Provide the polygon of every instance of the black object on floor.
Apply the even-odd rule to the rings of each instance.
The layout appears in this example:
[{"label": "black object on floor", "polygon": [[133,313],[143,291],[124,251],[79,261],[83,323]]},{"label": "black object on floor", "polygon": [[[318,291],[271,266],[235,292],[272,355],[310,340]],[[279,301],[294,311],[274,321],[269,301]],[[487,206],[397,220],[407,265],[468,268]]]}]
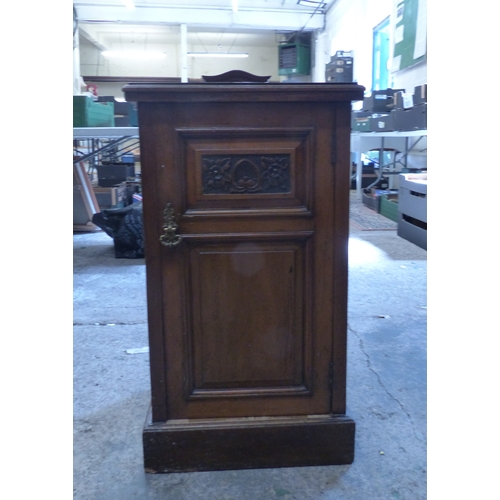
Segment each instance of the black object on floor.
[{"label": "black object on floor", "polygon": [[93,223],[106,232],[114,240],[115,254],[115,258],[126,258],[131,259],[140,258],[144,258],[143,214],[142,203],[135,203],[124,208],[108,209],[95,214],[92,219]]}]

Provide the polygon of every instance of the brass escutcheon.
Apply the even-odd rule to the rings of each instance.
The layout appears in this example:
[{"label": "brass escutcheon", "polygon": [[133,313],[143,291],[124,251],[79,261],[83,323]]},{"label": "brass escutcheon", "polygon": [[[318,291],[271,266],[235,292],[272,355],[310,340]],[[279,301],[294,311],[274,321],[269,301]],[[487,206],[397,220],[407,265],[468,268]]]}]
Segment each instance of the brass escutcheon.
[{"label": "brass escutcheon", "polygon": [[161,244],[170,248],[174,247],[180,243],[182,238],[176,233],[178,226],[175,221],[174,210],[171,203],[167,203],[163,213],[164,213],[164,220],[163,229],[164,233],[161,235],[160,240]]}]

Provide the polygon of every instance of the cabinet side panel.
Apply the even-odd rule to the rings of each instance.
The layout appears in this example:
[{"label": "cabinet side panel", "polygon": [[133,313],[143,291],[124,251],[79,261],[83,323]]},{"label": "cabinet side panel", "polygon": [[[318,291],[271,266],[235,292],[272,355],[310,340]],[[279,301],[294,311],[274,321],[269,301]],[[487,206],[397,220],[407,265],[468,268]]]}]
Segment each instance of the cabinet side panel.
[{"label": "cabinet side panel", "polygon": [[[162,250],[159,240],[162,224],[162,198],[157,186],[167,183],[167,164],[168,158],[172,157],[172,136],[168,123],[164,118],[168,116],[170,106],[166,104],[141,103],[138,106],[138,112],[141,152],[141,171],[142,189],[145,194],[143,198],[143,218],[146,272],[149,344],[152,402],[152,418],[155,423],[167,420],[167,413],[165,351],[166,346],[163,331],[164,322],[162,292],[163,283],[162,276]],[[159,141],[158,137],[165,139]]]},{"label": "cabinet side panel", "polygon": [[350,103],[340,103],[336,105],[335,124],[335,131],[332,147],[332,165],[334,173],[333,191],[334,195],[334,223],[333,284],[333,353],[332,364],[333,368],[332,401],[332,414],[344,414],[346,410],[346,381],[347,329],[347,299],[348,275],[349,206],[350,172],[349,162],[350,154],[350,123],[351,107]]}]

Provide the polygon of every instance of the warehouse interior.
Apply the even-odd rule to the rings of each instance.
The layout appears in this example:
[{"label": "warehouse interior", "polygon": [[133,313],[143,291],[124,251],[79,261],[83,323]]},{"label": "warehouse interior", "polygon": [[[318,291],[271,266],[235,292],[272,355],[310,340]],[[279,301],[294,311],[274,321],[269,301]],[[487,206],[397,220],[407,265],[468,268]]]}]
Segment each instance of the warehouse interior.
[{"label": "warehouse interior", "polygon": [[[74,498],[368,498],[390,496],[415,499],[427,497],[426,449],[427,84],[426,84],[426,1],[387,2],[186,2],[182,9],[164,2],[137,2],[133,6],[75,3],[74,144],[75,191],[77,203],[74,204]],[[270,410],[265,398],[253,396],[253,407],[245,405],[245,393],[241,393],[241,409],[225,396],[215,396],[214,420],[196,420],[195,413],[174,410],[175,389],[165,396],[170,415],[166,421],[167,440],[173,431],[172,444],[158,446],[162,391],[156,352],[164,343],[155,341],[155,314],[150,311],[153,299],[160,291],[151,289],[151,272],[148,273],[149,320],[144,317],[144,266],[134,266],[134,287],[128,285],[126,314],[113,292],[131,279],[129,266],[113,267],[109,275],[109,254],[98,254],[100,263],[107,269],[105,278],[90,258],[98,256],[89,250],[113,238],[115,260],[143,260],[148,254],[138,215],[144,198],[155,196],[147,191],[147,175],[151,167],[133,128],[146,119],[135,103],[125,102],[124,84],[201,84],[219,75],[255,75],[269,85],[362,83],[366,94],[357,94],[350,118],[351,140],[350,156],[343,165],[351,165],[349,198],[349,316],[347,321],[349,358],[348,394],[363,392],[359,369],[374,380],[365,382],[369,388],[376,379],[384,393],[366,407],[367,429],[364,431],[363,410],[357,413],[356,396],[349,397],[348,418],[353,411],[356,416],[356,437],[352,443],[347,432],[334,438],[305,421],[286,438],[266,438],[276,443],[258,452],[258,433],[273,429],[274,435],[294,425],[285,415],[318,414],[319,382],[301,411],[289,405],[283,397],[276,399],[279,410]],[[188,286],[192,275],[202,268],[207,278],[197,278],[189,294],[205,305],[191,318],[188,329],[203,332],[185,355],[185,365],[204,371],[199,381],[187,382],[193,376],[183,371],[186,382],[203,388],[213,373],[208,357],[198,358],[214,349],[224,361],[213,369],[226,374],[213,387],[233,387],[227,394],[235,394],[241,383],[253,387],[265,372],[287,374],[287,368],[265,369],[261,349],[290,349],[286,336],[274,332],[293,330],[296,319],[275,323],[275,315],[266,318],[267,323],[246,321],[252,327],[236,326],[233,316],[240,307],[225,306],[228,317],[218,327],[210,327],[220,317],[220,306],[207,315],[208,297],[215,293],[223,304],[230,302],[224,287],[216,289],[212,282],[206,292],[197,290],[214,271],[202,261],[186,273],[187,283],[164,282],[167,288]],[[133,454],[139,444],[137,430],[129,445],[121,432],[104,431],[110,410],[108,390],[103,392],[108,376],[114,381],[131,376],[144,384],[142,371],[149,361],[154,415],[143,431],[143,453]],[[211,441],[212,426],[232,425],[216,417],[241,415],[239,452],[230,458],[232,446]],[[386,278],[392,276],[393,286],[386,294],[384,311],[374,312],[371,294],[379,287],[367,269],[383,265]],[[269,299],[283,304],[276,311],[292,308],[307,314],[298,301],[288,306],[281,287],[266,292],[268,278],[248,280],[267,294],[268,300],[257,300],[260,314],[267,310]],[[166,327],[166,380],[175,380],[176,359],[169,352],[176,344],[173,323]],[[335,362],[331,363],[332,411],[335,420],[341,374]],[[385,438],[366,431],[377,420],[405,430]],[[246,160],[245,175],[255,175],[251,162],[240,155],[232,167],[226,162],[226,179],[237,175]],[[389,462],[370,462],[390,457],[402,462],[391,475],[378,483],[370,478],[383,473]],[[188,427],[186,437],[179,437],[174,423],[192,414],[187,426],[207,426],[203,433],[195,436],[196,427]],[[291,442],[300,439],[298,433],[310,433],[304,445],[304,458],[294,459]],[[107,350],[90,348],[96,335],[110,344],[113,360],[99,361]],[[172,236],[173,229],[162,237],[172,247],[187,239],[187,227],[180,224],[179,236]],[[85,305],[88,292],[109,301],[109,307],[88,309]],[[380,330],[387,360],[379,359],[376,345],[369,338]],[[248,339],[241,354],[233,341],[232,348],[224,348],[236,330],[242,339]],[[365,28],[355,42],[349,33],[349,17]],[[264,343],[251,355],[260,327],[270,331]],[[219,176],[207,188],[207,203],[215,203]],[[253,270],[262,266],[269,253],[259,253],[256,261],[247,261]],[[255,292],[238,294],[238,303],[255,302]],[[123,464],[108,474],[101,468],[105,460]],[[99,111],[108,110],[108,122],[90,122]],[[285,156],[277,169],[285,186],[287,173]],[[124,333],[136,346],[118,350]],[[122,407],[122,414],[136,411],[141,404],[132,402]],[[230,248],[231,262],[241,254],[238,246]],[[231,181],[239,193],[248,180]],[[302,373],[308,373],[307,361],[296,361]],[[401,315],[400,305],[414,303],[407,314]],[[176,213],[165,211],[165,229]],[[260,431],[247,418],[261,417]],[[193,452],[179,455],[177,442]],[[137,248],[130,245],[131,237],[140,234]],[[320,330],[315,331],[315,344],[322,345]],[[313,127],[315,118],[296,121]],[[321,364],[317,361],[315,381],[320,379]],[[268,361],[278,367],[281,353]],[[282,415],[281,429],[271,415]],[[123,374],[119,360],[131,365]],[[213,255],[210,244],[200,255]],[[307,360],[307,340],[303,340],[304,359]],[[186,311],[198,311],[198,305],[186,306]],[[188,473],[178,486],[175,477]],[[220,151],[230,155],[229,142]],[[314,273],[306,260],[314,288]],[[265,273],[275,273],[277,261]],[[412,49],[400,48],[411,39]],[[148,323],[149,341],[143,337]],[[330,441],[324,452],[320,443]],[[258,211],[259,197],[252,202]],[[397,290],[412,288],[410,294]],[[251,360],[255,367],[245,371]]]},{"label": "warehouse interior", "polygon": [[353,197],[353,210],[360,213],[350,222],[349,257],[349,274],[347,404],[348,413],[356,422],[355,461],[350,465],[316,466],[151,474],[144,471],[141,433],[150,396],[144,259],[116,259],[110,238],[104,233],[79,233],[74,235],[74,388],[73,493],[75,499],[236,499],[335,499],[398,498],[412,500],[427,498],[426,417],[426,343],[427,303],[426,299],[427,251],[395,235],[394,222],[377,213],[364,214],[365,207]]},{"label": "warehouse interior", "polygon": [[[426,324],[425,277],[427,216],[426,117],[427,95],[426,66],[426,1],[386,2],[382,5],[323,2],[217,2],[206,5],[185,3],[182,9],[163,1],[96,6],[87,2],[75,3],[73,99],[81,108],[73,106],[76,201],[74,205],[74,256],[81,259],[75,268],[74,305],[76,316],[85,311],[79,321],[75,316],[74,361],[74,498],[122,497],[237,498],[316,498],[320,495],[366,497],[389,495],[413,499],[426,497],[427,481],[425,415],[425,352]],[[376,484],[354,466],[345,472],[345,482],[331,479],[332,469],[313,466],[317,463],[348,464],[352,460],[308,462],[304,470],[320,476],[319,482],[302,477],[285,457],[282,463],[272,459],[270,468],[256,458],[238,467],[226,459],[213,471],[199,458],[199,467],[171,465],[168,474],[152,474],[158,451],[148,451],[144,433],[143,466],[136,477],[139,452],[135,458],[120,433],[115,436],[98,429],[108,418],[96,419],[99,413],[109,414],[109,396],[101,391],[107,377],[97,377],[95,368],[87,371],[104,353],[101,349],[89,351],[90,340],[103,331],[102,340],[119,343],[111,332],[133,330],[131,341],[140,342],[147,321],[140,314],[144,275],[136,275],[137,292],[128,284],[127,299],[136,298],[127,315],[120,311],[113,290],[120,287],[118,267],[105,279],[85,258],[94,242],[113,239],[115,259],[144,259],[145,249],[123,248],[123,230],[132,215],[142,209],[142,159],[140,143],[128,128],[137,127],[136,107],[124,101],[121,87],[128,83],[193,83],[208,80],[209,75],[226,75],[234,69],[276,83],[363,83],[366,92],[363,100],[352,105],[351,186],[349,215],[350,303],[359,304],[348,321],[352,359],[364,353],[370,373],[376,375],[387,394],[400,405],[399,411],[391,411],[386,401],[373,401],[365,413],[374,419],[410,422],[412,430],[401,433],[397,450],[373,436],[364,443],[361,421],[357,416],[356,463],[362,469],[364,446],[380,459],[390,455],[406,463],[390,480]],[[420,299],[411,315],[416,326],[394,331],[400,347],[376,370],[376,354],[365,348],[364,328],[356,324],[357,315],[391,321],[398,316],[399,294],[392,308],[388,294],[385,313],[363,315],[361,303],[371,308],[374,302],[356,296],[356,245],[372,244],[363,234],[374,232],[406,244],[409,254],[393,255],[400,269],[422,269],[411,282],[414,296]],[[144,337],[139,347],[126,349],[96,371],[107,374],[118,368],[127,355],[142,361],[154,361],[154,334],[150,324],[149,343]],[[80,299],[89,292],[106,301],[106,292],[97,285],[104,279],[117,317],[95,320],[102,312],[93,307],[89,318]],[[355,43],[347,34],[349,16],[356,16],[356,22],[374,27]],[[404,383],[395,365],[410,366],[408,355],[418,362]],[[123,464],[110,475],[102,474],[101,462],[107,459]],[[175,471],[190,473],[182,488],[174,488]],[[109,110],[108,122],[92,123],[92,113]],[[211,487],[197,485],[197,475],[213,474]],[[119,375],[145,381],[137,366]],[[108,452],[87,454],[97,439]],[[249,484],[251,470],[261,476],[257,489]],[[155,368],[151,367],[152,392],[156,394]],[[220,478],[228,469],[233,476],[229,484]],[[142,475],[157,477],[157,481],[136,481]],[[122,454],[108,448],[109,441],[116,442]],[[123,268],[125,284],[130,280],[130,267]],[[362,132],[379,133],[375,143]],[[390,388],[392,377],[399,379],[394,394]],[[116,127],[124,127],[124,137],[115,137]],[[143,237],[136,217],[133,230],[138,230],[141,244]],[[407,41],[411,32],[412,49],[401,48]],[[279,480],[263,480],[273,470]],[[401,393],[411,393],[412,403],[402,397]],[[351,341],[358,335],[360,343],[355,348]],[[390,337],[390,326],[381,330]],[[117,479],[126,472],[127,481]],[[354,385],[361,391],[358,379]]]},{"label": "warehouse interior", "polygon": [[[158,499],[281,498],[300,499],[433,498],[431,491],[467,491],[466,481],[451,481],[461,469],[472,477],[476,467],[467,468],[459,457],[464,450],[454,440],[457,423],[448,425],[436,414],[447,415],[449,410],[433,404],[433,417],[445,427],[431,433],[448,436],[448,469],[430,450],[429,467],[435,473],[427,479],[427,305],[427,249],[398,235],[397,222],[364,203],[362,189],[356,187],[359,156],[353,153],[349,237],[349,279],[347,407],[357,424],[355,460],[352,465],[160,474],[148,474],[143,470],[141,434],[150,397],[144,258],[116,259],[113,239],[101,229],[73,230],[71,240],[66,234],[61,243],[67,256],[66,278],[57,297],[51,295],[34,315],[33,331],[38,331],[40,321],[53,326],[52,339],[69,358],[62,362],[57,352],[49,364],[44,360],[27,387],[39,384],[39,405],[48,416],[38,415],[48,432],[40,433],[41,449],[53,449],[54,462],[41,453],[38,480],[26,485],[24,470],[13,471],[11,479],[21,491],[59,488],[61,497],[69,497],[71,488],[75,499]],[[389,51],[393,51],[393,30],[399,2],[390,0],[382,2],[335,0],[323,2],[272,1],[244,2],[216,1],[203,2],[135,1],[134,9],[117,1],[85,1],[73,2],[77,15],[77,30],[73,37],[73,52],[55,81],[53,70],[34,84],[32,67],[25,77],[34,85],[67,87],[72,73],[72,95],[113,96],[119,103],[123,98],[122,87],[129,82],[186,82],[238,68],[259,75],[270,75],[270,82],[326,82],[325,68],[336,51],[352,51],[354,66],[353,80],[366,87],[368,98],[374,87],[374,30],[390,28]],[[450,368],[459,374],[433,383],[432,394],[456,408],[464,396],[459,385],[468,391],[468,409],[488,405],[489,394],[468,386],[470,376],[463,373],[461,360],[449,358],[439,345],[435,356],[446,355]],[[312,47],[309,75],[279,75],[279,45],[302,30]],[[439,325],[444,314],[452,326],[430,329],[432,333],[472,332],[491,331],[489,316],[457,317],[456,308],[466,311],[470,304],[462,295],[439,305]],[[462,254],[450,248],[446,255],[447,290],[439,279],[433,280],[432,298],[441,291],[454,297],[447,287],[460,289],[457,273],[479,290],[481,271],[461,268]],[[175,62],[161,65],[144,60],[130,64],[106,60],[101,51],[139,46],[173,54]],[[427,83],[427,59],[400,71],[388,72],[387,88],[402,89],[408,95]],[[47,249],[48,269],[38,269],[41,281],[12,291],[23,300],[29,292],[44,297],[54,269],[60,265],[60,256]],[[246,52],[250,57],[231,60],[188,57],[187,52]],[[426,172],[427,144],[412,155],[410,168],[417,173]],[[50,354],[46,338],[34,340],[33,367],[40,363],[40,352]],[[460,220],[452,219],[439,246],[443,249],[461,227]],[[494,262],[493,246],[486,243],[481,266]],[[44,28],[42,34],[61,45],[61,31]],[[21,421],[31,424],[36,416],[30,401]],[[488,239],[492,230],[480,234],[478,224],[467,224],[477,238]],[[483,483],[470,485],[470,491],[490,490],[482,469]],[[476,439],[465,435],[463,445],[468,450],[476,445]],[[62,398],[66,401],[60,413],[64,425],[49,408],[60,408]],[[481,309],[495,310],[494,301],[480,301]],[[476,369],[489,376],[493,360]],[[13,457],[21,459],[19,446],[12,442]],[[391,175],[391,188],[399,188],[398,175]],[[135,152],[135,167],[140,174],[140,151]],[[375,163],[381,158],[374,154],[362,159]],[[64,138],[68,127],[59,125],[59,135]],[[90,180],[97,187],[98,173],[93,171]],[[24,309],[12,309],[16,322]],[[67,206],[75,208],[74,199],[68,194]],[[379,175],[369,170],[366,175],[371,181]],[[362,111],[360,102],[353,104],[353,112]],[[54,394],[46,390],[47,385],[55,388]],[[442,220],[435,211],[435,224]],[[435,244],[432,255],[440,254]],[[434,81],[437,96],[440,83]],[[21,253],[24,263],[30,257]],[[65,308],[66,315],[55,314]]]},{"label": "warehouse interior", "polygon": [[[79,109],[74,107],[74,127],[89,127],[81,113],[109,113],[98,126],[137,126],[137,113],[133,103],[125,103],[123,88],[127,83],[195,82],[236,70],[260,76],[272,83],[357,82],[365,87],[365,100],[353,102],[351,152],[352,184],[365,205],[396,221],[400,194],[403,212],[397,233],[426,249],[427,89],[427,72],[426,1],[408,0],[406,4],[390,0],[381,2],[299,1],[227,2],[184,2],[182,9],[173,1],[138,1],[127,6],[120,0],[99,5],[87,0],[75,2],[73,93],[78,96]],[[101,155],[89,156],[97,148],[118,139],[114,129],[112,137],[104,137],[105,129],[93,135],[87,129],[78,132],[74,155],[87,162],[76,167],[87,168],[101,210],[132,204],[132,189],[140,197],[140,152],[137,141],[122,141],[117,148]],[[78,199],[81,215],[75,217],[75,227],[91,226],[94,207],[88,212]],[[134,161],[133,170],[118,179],[110,170],[125,161]],[[400,188],[400,174],[411,175],[402,181],[406,184]],[[404,198],[405,193],[417,192],[419,197]],[[365,133],[377,131],[375,140]],[[84,104],[94,106],[87,110],[80,107]]]}]

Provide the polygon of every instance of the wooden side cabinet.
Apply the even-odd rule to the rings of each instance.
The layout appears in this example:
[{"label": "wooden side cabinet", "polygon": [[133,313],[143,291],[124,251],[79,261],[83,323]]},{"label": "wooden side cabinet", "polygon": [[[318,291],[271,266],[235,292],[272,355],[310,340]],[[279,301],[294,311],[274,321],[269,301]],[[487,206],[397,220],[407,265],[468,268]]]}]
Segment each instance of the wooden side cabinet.
[{"label": "wooden side cabinet", "polygon": [[346,415],[347,266],[351,100],[362,100],[364,88],[357,84],[191,84],[127,85],[124,89],[126,100],[138,102],[146,256],[152,402],[143,434],[145,467],[150,473],[315,465],[346,464],[353,462],[355,422]]}]

